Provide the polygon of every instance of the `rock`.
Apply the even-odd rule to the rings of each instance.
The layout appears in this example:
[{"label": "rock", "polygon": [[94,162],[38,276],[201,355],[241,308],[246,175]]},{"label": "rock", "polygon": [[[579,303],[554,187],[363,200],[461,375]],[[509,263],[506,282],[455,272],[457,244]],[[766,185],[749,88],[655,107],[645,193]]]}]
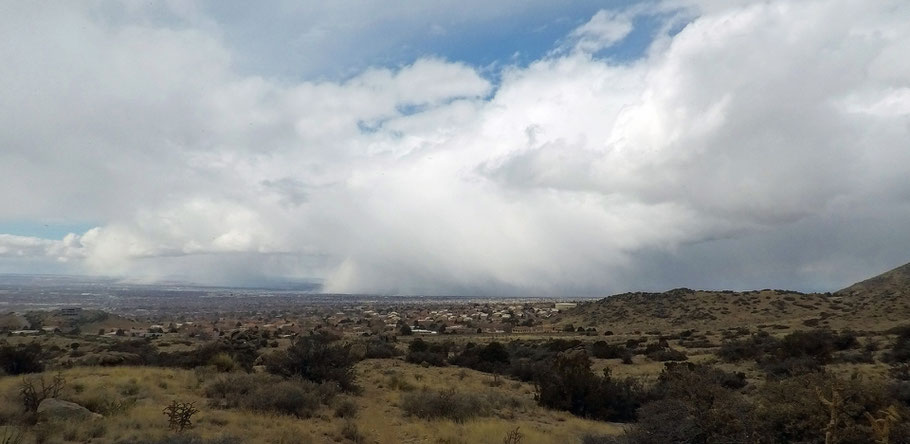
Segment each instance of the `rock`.
[{"label": "rock", "polygon": [[103,416],[93,412],[78,404],[53,398],[47,398],[40,403],[37,409],[38,417],[40,421],[48,421],[89,420],[104,418]]}]

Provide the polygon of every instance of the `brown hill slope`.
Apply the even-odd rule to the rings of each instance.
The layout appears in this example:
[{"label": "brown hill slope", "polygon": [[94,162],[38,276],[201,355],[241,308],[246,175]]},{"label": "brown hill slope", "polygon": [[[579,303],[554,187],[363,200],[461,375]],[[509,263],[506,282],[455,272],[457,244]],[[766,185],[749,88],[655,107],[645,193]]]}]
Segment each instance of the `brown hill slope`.
[{"label": "brown hill slope", "polygon": [[705,331],[742,327],[756,327],[799,328],[824,327],[879,331],[910,322],[910,263],[839,291],[834,294],[804,293],[781,290],[766,290],[741,292],[676,289],[661,293],[624,293],[581,305],[558,315],[553,322],[558,326],[595,327],[600,332],[608,330],[618,333],[657,331],[667,332],[694,329]]},{"label": "brown hill slope", "polygon": [[910,264],[906,264],[869,279],[860,282],[838,291],[834,295],[853,302],[862,313],[883,314],[882,317],[887,319],[898,318],[905,322],[910,322]]},{"label": "brown hill slope", "polygon": [[907,297],[910,293],[910,263],[908,263],[879,275],[852,285],[844,289],[837,291],[837,295],[854,298],[877,297],[882,297],[889,300],[889,296],[902,297]]}]

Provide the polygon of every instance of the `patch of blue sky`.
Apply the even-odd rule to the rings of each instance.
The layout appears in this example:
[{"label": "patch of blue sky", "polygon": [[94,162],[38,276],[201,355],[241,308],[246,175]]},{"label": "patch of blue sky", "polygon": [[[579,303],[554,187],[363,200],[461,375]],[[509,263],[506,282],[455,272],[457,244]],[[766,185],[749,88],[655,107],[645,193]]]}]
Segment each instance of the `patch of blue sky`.
[{"label": "patch of blue sky", "polygon": [[[248,3],[236,1],[206,3],[205,8],[219,24],[227,46],[234,51],[232,62],[241,71],[290,81],[311,80],[343,80],[357,75],[369,66],[394,67],[411,63],[418,58],[432,56],[466,63],[479,68],[513,65],[524,66],[547,55],[575,28],[587,22],[601,9],[624,9],[643,2],[627,0],[575,0],[567,2],[516,2],[511,10],[501,7],[498,13],[470,15],[452,13],[450,20],[444,12],[454,4],[440,3],[441,12],[429,13],[416,7],[414,14],[400,16],[379,14],[375,21],[357,22],[360,28],[350,28],[345,20],[336,23],[313,21],[305,12],[306,7],[277,11],[267,8],[250,7]],[[334,21],[340,18],[329,15]]]},{"label": "patch of blue sky", "polygon": [[94,227],[98,226],[98,224],[79,222],[36,221],[36,220],[0,220],[0,234],[5,234],[46,239],[53,239],[57,240],[61,239],[70,233],[82,234]]},{"label": "patch of blue sky", "polygon": [[[664,28],[665,24],[669,17],[665,15],[638,15],[633,20],[633,27],[631,31],[623,40],[595,54],[597,57],[610,59],[615,62],[624,63],[634,61],[646,55],[648,49],[659,32]],[[671,27],[670,31],[680,32],[675,27]]]}]

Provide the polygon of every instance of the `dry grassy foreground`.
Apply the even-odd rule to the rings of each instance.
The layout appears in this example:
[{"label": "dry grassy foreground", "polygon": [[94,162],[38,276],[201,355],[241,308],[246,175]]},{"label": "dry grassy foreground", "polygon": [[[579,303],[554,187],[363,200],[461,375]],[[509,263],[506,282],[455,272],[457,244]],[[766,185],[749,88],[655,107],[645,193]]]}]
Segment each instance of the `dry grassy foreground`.
[{"label": "dry grassy foreground", "polygon": [[[173,399],[194,402],[202,411],[194,417],[194,427],[188,432],[206,439],[229,437],[252,443],[314,443],[337,442],[391,443],[501,443],[506,434],[517,427],[527,443],[558,443],[577,442],[583,434],[619,434],[622,430],[619,425],[581,419],[564,412],[551,411],[535,405],[530,385],[504,379],[494,381],[490,375],[458,367],[426,368],[396,360],[369,360],[358,363],[356,370],[363,392],[359,396],[343,395],[335,400],[335,404],[350,400],[358,406],[355,418],[338,418],[333,408],[324,407],[311,418],[301,419],[289,415],[266,414],[236,409],[220,409],[208,406],[204,393],[205,384],[220,376],[210,371],[141,367],[83,367],[61,371],[67,382],[63,398],[97,410],[110,410],[105,418],[93,422],[41,423],[26,430],[25,442],[64,442],[127,443],[159,440],[173,435],[161,410]],[[433,390],[455,389],[464,393],[478,393],[509,398],[510,407],[496,409],[492,416],[469,420],[462,424],[449,420],[424,420],[405,415],[400,406],[402,395],[425,389]],[[0,419],[21,414],[17,392],[21,377],[0,377]],[[356,429],[360,436],[351,436],[350,431]],[[44,373],[48,377],[57,373]]]}]

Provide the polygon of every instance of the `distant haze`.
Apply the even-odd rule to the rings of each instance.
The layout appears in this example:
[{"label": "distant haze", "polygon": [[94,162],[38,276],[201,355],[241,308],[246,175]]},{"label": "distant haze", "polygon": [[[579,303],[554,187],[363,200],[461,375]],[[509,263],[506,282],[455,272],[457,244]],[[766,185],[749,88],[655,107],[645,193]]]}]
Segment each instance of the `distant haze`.
[{"label": "distant haze", "polygon": [[314,2],[101,2],[0,2],[0,273],[53,273],[113,276],[137,282],[171,279],[218,285],[255,285],[272,282],[315,282],[326,292],[439,295],[593,295],[677,287],[835,290],[910,260],[910,1],[568,1]]}]

